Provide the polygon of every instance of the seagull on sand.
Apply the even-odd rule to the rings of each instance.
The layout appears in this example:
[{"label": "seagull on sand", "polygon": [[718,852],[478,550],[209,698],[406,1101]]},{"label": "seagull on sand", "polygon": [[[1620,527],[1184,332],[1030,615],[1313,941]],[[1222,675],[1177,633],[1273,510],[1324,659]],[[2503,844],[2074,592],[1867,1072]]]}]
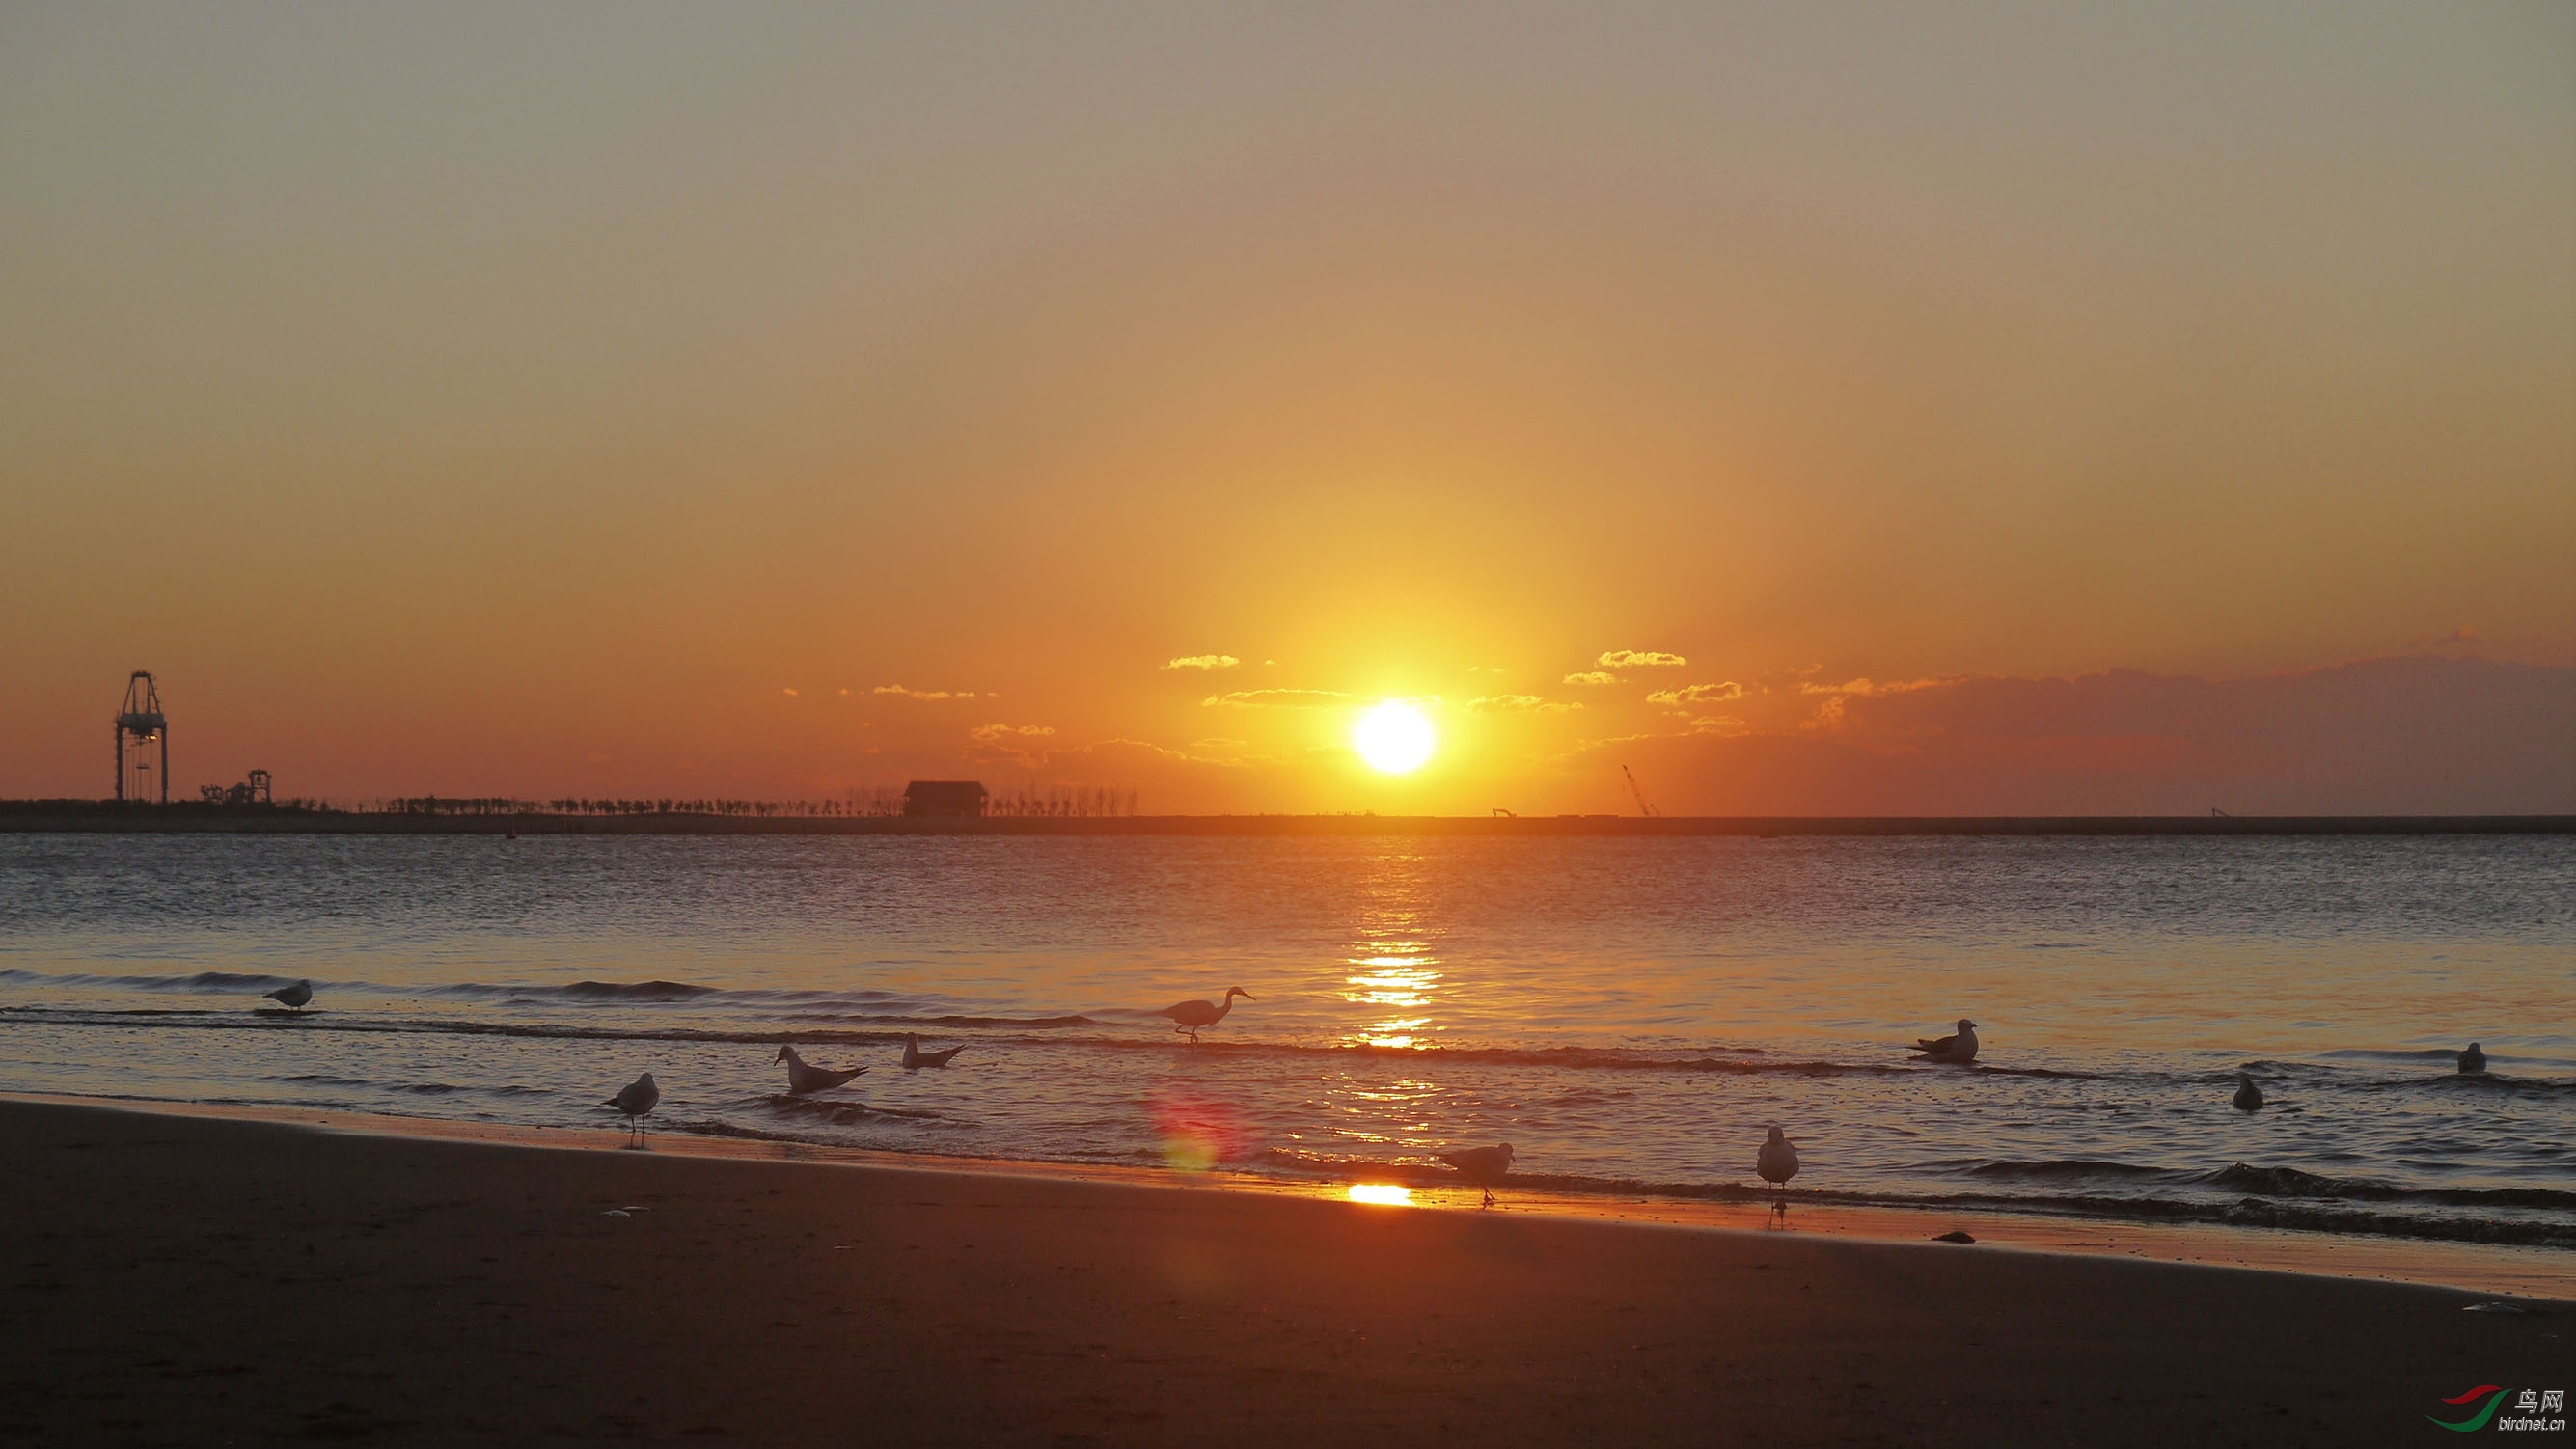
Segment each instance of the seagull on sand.
[{"label": "seagull on sand", "polygon": [[1757,1155],[1757,1172],[1760,1177],[1775,1188],[1774,1211],[1785,1223],[1786,1207],[1786,1184],[1800,1169],[1799,1154],[1778,1125],[1772,1125]]},{"label": "seagull on sand", "polygon": [[829,1090],[840,1087],[868,1070],[866,1066],[845,1070],[832,1070],[815,1067],[804,1062],[792,1045],[782,1045],[773,1061],[783,1061],[787,1064],[791,1095],[798,1095]]},{"label": "seagull on sand", "polygon": [[1472,1148],[1440,1155],[1438,1160],[1454,1168],[1465,1180],[1483,1187],[1482,1207],[1490,1208],[1495,1201],[1491,1187],[1508,1176],[1513,1161],[1514,1149],[1508,1142],[1496,1146]]},{"label": "seagull on sand", "polygon": [[1258,1000],[1252,994],[1238,987],[1229,987],[1221,1004],[1214,1004],[1202,999],[1181,1002],[1155,1013],[1176,1021],[1175,1030],[1187,1033],[1192,1044],[1197,1044],[1199,1030],[1214,1026],[1230,1012],[1233,999],[1238,996],[1248,1000]]},{"label": "seagull on sand", "polygon": [[2458,1073],[2463,1074],[2483,1074],[2487,1068],[2486,1056],[2479,1043],[2473,1042],[2458,1055]]},{"label": "seagull on sand", "polygon": [[2240,1072],[2238,1088],[2233,1098],[2233,1106],[2240,1110],[2250,1112],[2261,1109],[2265,1104],[2265,1098],[2248,1074]]},{"label": "seagull on sand", "polygon": [[1915,1050],[1927,1054],[1917,1060],[1962,1064],[1973,1063],[1980,1046],[1975,1031],[1977,1023],[1963,1017],[1957,1022],[1955,1035],[1932,1039],[1918,1039]]},{"label": "seagull on sand", "polygon": [[918,1045],[917,1034],[906,1032],[902,1065],[905,1070],[914,1070],[922,1068],[945,1068],[963,1049],[963,1045],[933,1052],[923,1052]]},{"label": "seagull on sand", "polygon": [[646,1072],[615,1095],[606,1103],[627,1116],[636,1143],[640,1146],[642,1135],[642,1118],[650,1113],[658,1102],[660,1095],[652,1073]]},{"label": "seagull on sand", "polygon": [[310,980],[300,980],[290,985],[265,993],[263,999],[273,1000],[288,1008],[300,1010],[310,1002],[314,994]]}]

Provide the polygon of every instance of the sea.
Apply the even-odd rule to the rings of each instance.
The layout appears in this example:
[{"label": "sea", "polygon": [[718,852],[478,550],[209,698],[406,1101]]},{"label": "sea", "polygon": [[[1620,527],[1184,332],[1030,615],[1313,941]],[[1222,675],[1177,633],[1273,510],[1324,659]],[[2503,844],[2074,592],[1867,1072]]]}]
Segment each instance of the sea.
[{"label": "sea", "polygon": [[[1440,1184],[1444,1151],[1510,1141],[1515,1184],[1556,1194],[1758,1200],[1755,1151],[1775,1123],[1799,1146],[1798,1198],[2576,1248],[2576,838],[2563,835],[2157,837],[539,836],[0,835],[0,1091],[301,1107],[535,1127],[616,1127],[608,1096],[646,1070],[662,1089],[652,1131],[1003,1160]],[[840,1091],[789,1095],[780,1045],[821,1066],[870,1068]],[[1247,991],[1195,1045],[1157,1011]],[[1925,1064],[1909,1046],[1977,1021],[1974,1065]],[[962,1051],[946,1069],[903,1070],[903,1034]],[[290,1013],[262,994],[305,979],[311,1007]],[[2464,1076],[2456,1054],[2474,1039],[2489,1067]],[[2233,1107],[2241,1073],[2267,1105]]]}]

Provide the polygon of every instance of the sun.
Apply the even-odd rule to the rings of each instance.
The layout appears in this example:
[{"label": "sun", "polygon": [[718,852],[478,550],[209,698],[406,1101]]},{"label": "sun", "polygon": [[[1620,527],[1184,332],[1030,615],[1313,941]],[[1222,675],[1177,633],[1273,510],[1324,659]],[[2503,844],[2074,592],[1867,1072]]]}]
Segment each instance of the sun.
[{"label": "sun", "polygon": [[1416,707],[1397,701],[1386,701],[1364,713],[1354,727],[1352,742],[1357,752],[1374,770],[1389,774],[1408,774],[1423,765],[1433,752],[1436,737],[1429,719]]}]

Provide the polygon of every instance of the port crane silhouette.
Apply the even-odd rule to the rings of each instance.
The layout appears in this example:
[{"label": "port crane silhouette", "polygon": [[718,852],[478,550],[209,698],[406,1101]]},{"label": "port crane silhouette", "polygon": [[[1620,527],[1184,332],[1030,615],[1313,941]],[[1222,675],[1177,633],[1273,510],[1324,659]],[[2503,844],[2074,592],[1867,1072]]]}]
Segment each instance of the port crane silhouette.
[{"label": "port crane silhouette", "polygon": [[1650,818],[1659,816],[1660,812],[1648,802],[1628,766],[1623,764],[1621,768],[1623,776],[1640,810],[1642,816]]}]

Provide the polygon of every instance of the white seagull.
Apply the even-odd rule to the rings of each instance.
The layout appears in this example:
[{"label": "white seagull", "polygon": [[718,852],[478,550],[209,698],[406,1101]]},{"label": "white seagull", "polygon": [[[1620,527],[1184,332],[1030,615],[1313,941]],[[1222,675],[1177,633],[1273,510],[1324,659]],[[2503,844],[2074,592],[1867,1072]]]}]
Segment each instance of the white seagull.
[{"label": "white seagull", "polygon": [[263,999],[273,1000],[288,1008],[300,1010],[312,1000],[314,994],[310,980],[299,980],[293,984],[265,993]]},{"label": "white seagull", "polygon": [[652,1073],[646,1072],[615,1095],[606,1104],[618,1110],[627,1117],[636,1142],[640,1144],[642,1136],[642,1118],[650,1113],[658,1102],[660,1095]]},{"label": "white seagull", "polygon": [[773,1061],[784,1061],[787,1065],[791,1095],[798,1095],[829,1090],[842,1086],[868,1070],[866,1066],[845,1070],[832,1070],[815,1067],[804,1062],[792,1045],[782,1045]]},{"label": "white seagull", "polygon": [[924,1052],[919,1049],[916,1033],[906,1033],[902,1065],[905,1070],[916,1070],[922,1068],[945,1068],[963,1049],[963,1045],[933,1052]]},{"label": "white seagull", "polygon": [[2261,1109],[2265,1104],[2265,1098],[2248,1074],[2240,1072],[2239,1086],[2233,1098],[2234,1108],[2249,1112]]},{"label": "white seagull", "polygon": [[1187,1033],[1192,1044],[1197,1044],[1199,1030],[1216,1025],[1230,1012],[1233,999],[1238,996],[1248,1000],[1257,1000],[1252,994],[1238,987],[1229,987],[1220,1005],[1203,1000],[1184,1001],[1155,1013],[1176,1021],[1175,1030]]},{"label": "white seagull", "polygon": [[1514,1147],[1507,1142],[1496,1146],[1472,1148],[1439,1155],[1439,1160],[1457,1170],[1466,1180],[1483,1188],[1482,1207],[1491,1207],[1495,1201],[1491,1187],[1508,1176],[1514,1157]]},{"label": "white seagull", "polygon": [[1973,1063],[1980,1047],[1975,1030],[1977,1023],[1963,1017],[1957,1022],[1955,1035],[1932,1039],[1918,1039],[1915,1050],[1925,1054],[1920,1060],[1960,1064]]},{"label": "white seagull", "polygon": [[1757,1172],[1760,1177],[1775,1188],[1774,1212],[1785,1222],[1786,1208],[1786,1185],[1800,1170],[1799,1156],[1792,1142],[1785,1137],[1780,1126],[1772,1125],[1757,1155]]},{"label": "white seagull", "polygon": [[2479,1043],[2473,1042],[2458,1055],[2458,1072],[2462,1074],[2483,1074],[2487,1068],[2486,1056]]}]

